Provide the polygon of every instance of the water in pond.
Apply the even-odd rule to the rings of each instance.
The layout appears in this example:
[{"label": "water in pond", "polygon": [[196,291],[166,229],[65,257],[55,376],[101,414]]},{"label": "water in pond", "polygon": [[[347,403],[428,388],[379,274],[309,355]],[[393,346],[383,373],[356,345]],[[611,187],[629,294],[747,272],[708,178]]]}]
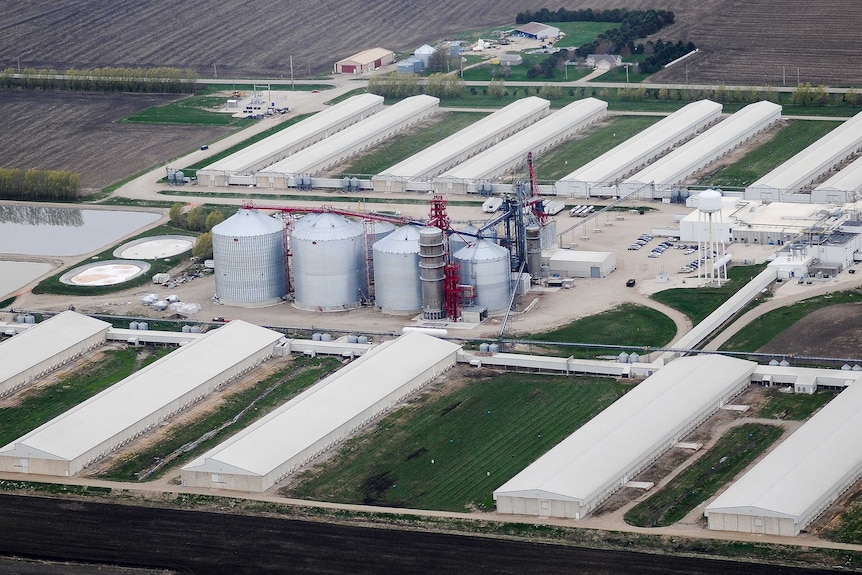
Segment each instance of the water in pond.
[{"label": "water in pond", "polygon": [[0,253],[52,256],[71,256],[85,254],[109,246],[121,238],[159,219],[159,214],[148,212],[83,209],[70,207],[20,206],[0,205]]},{"label": "water in pond", "polygon": [[22,287],[51,270],[53,266],[49,263],[37,262],[5,261],[0,261],[0,299],[4,299],[9,296],[13,295]]}]

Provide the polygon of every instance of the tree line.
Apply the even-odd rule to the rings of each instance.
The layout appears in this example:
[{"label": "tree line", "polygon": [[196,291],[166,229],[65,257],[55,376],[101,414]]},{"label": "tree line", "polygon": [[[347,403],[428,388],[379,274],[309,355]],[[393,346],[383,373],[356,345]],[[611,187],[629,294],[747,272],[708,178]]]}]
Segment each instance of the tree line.
[{"label": "tree line", "polygon": [[651,9],[645,11],[621,9],[615,9],[595,10],[591,9],[575,10],[568,10],[564,8],[554,11],[544,8],[534,12],[527,10],[516,15],[516,24],[524,24],[532,21],[541,22],[610,22],[619,23],[626,27],[635,27],[642,26],[646,27],[659,26],[652,31],[644,35],[648,35],[674,22],[675,15],[672,11]]},{"label": "tree line", "polygon": [[640,73],[651,74],[661,70],[663,66],[689,53],[693,52],[696,48],[692,41],[685,44],[680,40],[675,44],[671,42],[664,43],[660,38],[653,46],[653,54],[649,55],[637,66]]},{"label": "tree line", "polygon": [[225,216],[223,212],[204,206],[197,206],[185,212],[183,203],[173,203],[169,212],[170,222],[175,226],[185,230],[201,232],[198,236],[192,251],[193,255],[202,259],[212,258],[213,252],[211,229],[224,220]]},{"label": "tree line", "polygon": [[387,75],[373,77],[369,79],[367,87],[368,92],[388,98],[404,98],[420,94],[424,94],[440,98],[459,98],[463,93],[465,84],[461,79],[451,74],[438,73],[430,75],[422,83],[419,76],[415,74],[398,75],[395,71]]},{"label": "tree line", "polygon": [[40,170],[32,169],[0,168],[0,199],[9,200],[42,201],[68,201],[80,199],[80,187],[79,174],[63,171]]},{"label": "tree line", "polygon": [[0,88],[109,92],[158,93],[194,93],[198,74],[193,70],[168,67],[150,68],[131,68],[105,67],[103,68],[59,71],[28,68],[19,72],[10,67],[0,72]]}]

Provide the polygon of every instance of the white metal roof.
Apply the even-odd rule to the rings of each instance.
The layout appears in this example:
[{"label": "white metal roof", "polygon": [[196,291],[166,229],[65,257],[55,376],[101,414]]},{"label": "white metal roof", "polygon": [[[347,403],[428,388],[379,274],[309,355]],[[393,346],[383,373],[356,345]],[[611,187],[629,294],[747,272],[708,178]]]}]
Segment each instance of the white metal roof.
[{"label": "white metal roof", "polygon": [[378,177],[403,178],[418,178],[437,175],[435,169],[451,160],[471,150],[479,143],[497,134],[505,133],[510,127],[517,124],[531,115],[549,110],[550,101],[530,95],[530,97],[522,98],[487,116],[469,126],[414,155],[381,172]]},{"label": "white metal roof", "polygon": [[754,369],[756,363],[717,355],[703,355],[678,359],[665,366],[633,389],[495,491],[494,495],[534,497],[546,494],[556,499],[589,502],[614,482],[637,462],[666,442],[692,417],[722,397]]},{"label": "white metal roof", "polygon": [[547,142],[561,141],[606,114],[608,103],[591,97],[573,102],[497,144],[483,151],[439,176],[440,179],[471,180],[497,177],[514,163],[524,164],[528,152],[544,147]]},{"label": "white metal roof", "polygon": [[411,380],[449,357],[453,358],[460,346],[419,332],[411,332],[376,347],[249,427],[185,466],[183,470],[223,472],[226,465],[240,473],[261,476],[270,473],[320,439],[327,436]]},{"label": "white metal roof", "polygon": [[111,324],[71,311],[65,311],[47,320],[39,323],[0,344],[0,383],[7,381],[24,371],[84,341],[101,332],[106,333]]},{"label": "white metal roof", "polygon": [[208,333],[202,338],[189,343],[0,449],[0,455],[13,455],[38,451],[48,457],[70,461],[99,446],[135,423],[140,421],[251,355],[268,346],[272,346],[284,336],[276,332],[241,321],[232,321]]},{"label": "white metal roof", "polygon": [[862,113],[859,113],[798,153],[750,185],[749,188],[768,188],[790,192],[809,183],[837,163],[862,147]]},{"label": "white metal roof", "polygon": [[814,189],[817,191],[833,190],[853,192],[862,190],[862,156],[839,171]]},{"label": "white metal roof", "polygon": [[212,232],[216,235],[236,237],[253,237],[283,232],[284,226],[282,221],[265,215],[254,209],[242,208],[229,218],[221,222],[212,228]]},{"label": "white metal roof", "polygon": [[862,383],[858,380],[843,391],[706,507],[705,514],[713,512],[791,518],[802,528],[810,521],[823,502],[836,495],[835,491],[862,467],[862,442],[857,440],[862,434]]},{"label": "white metal roof", "polygon": [[285,174],[290,175],[316,172],[320,164],[350,152],[359,144],[367,141],[375,135],[386,132],[394,127],[411,123],[416,116],[426,114],[431,110],[436,110],[439,104],[439,98],[426,95],[417,95],[405,99],[343,130],[293,154],[259,172],[260,175],[271,174]]},{"label": "white metal roof", "polygon": [[384,58],[394,53],[393,51],[382,47],[376,47],[374,48],[368,49],[352,55],[344,59],[337,62],[338,64],[345,63],[369,64],[374,62],[379,59]]},{"label": "white metal roof", "polygon": [[566,249],[559,249],[550,254],[549,261],[554,262],[600,263],[604,263],[614,259],[615,254],[612,252],[586,251]]},{"label": "white metal roof", "polygon": [[708,100],[701,100],[690,103],[573,172],[563,177],[560,181],[576,180],[592,183],[611,183],[647,159],[684,138],[694,134],[702,126],[719,118],[722,110],[721,104]]},{"label": "white metal roof", "polygon": [[718,156],[722,152],[733,148],[780,117],[781,106],[767,101],[762,101],[746,106],[732,115],[680,147],[626,179],[622,184],[631,186],[641,184],[670,185],[677,183]]},{"label": "white metal roof", "polygon": [[361,94],[349,98],[293,125],[205,167],[200,171],[221,171],[234,173],[243,172],[268,157],[278,154],[281,150],[288,149],[308,139],[311,134],[324,133],[352,117],[370,113],[374,109],[383,105],[384,97],[372,94]]}]

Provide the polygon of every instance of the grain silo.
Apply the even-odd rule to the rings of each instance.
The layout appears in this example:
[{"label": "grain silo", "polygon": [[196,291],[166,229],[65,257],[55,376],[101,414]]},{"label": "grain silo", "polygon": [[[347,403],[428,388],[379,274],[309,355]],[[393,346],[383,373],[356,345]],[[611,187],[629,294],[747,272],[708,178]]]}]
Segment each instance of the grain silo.
[{"label": "grain silo", "polygon": [[397,229],[373,245],[373,253],[375,292],[375,303],[384,313],[401,314],[415,313],[422,309],[422,283],[420,279],[419,257],[419,229],[413,226],[407,225]]},{"label": "grain silo", "polygon": [[291,238],[295,299],[295,306],[301,309],[321,311],[337,311],[358,307],[367,296],[364,232],[362,225],[332,213],[308,214],[302,218],[304,222],[293,231]]},{"label": "grain silo", "polygon": [[479,229],[472,224],[468,224],[468,225],[458,230],[455,230],[449,237],[449,254],[455,254],[461,249],[474,242],[479,234]]},{"label": "grain silo", "polygon": [[423,319],[430,320],[438,320],[447,317],[444,308],[444,279],[445,255],[443,231],[435,227],[423,227],[420,231],[419,243],[420,247],[420,279],[422,286],[422,305]]},{"label": "grain silo", "polygon": [[460,280],[462,284],[475,286],[476,292],[475,306],[487,308],[488,312],[496,312],[508,309],[510,301],[510,255],[508,250],[487,239],[480,239],[473,244],[463,248],[454,254],[454,259],[459,265]]},{"label": "grain silo", "polygon": [[280,302],[286,293],[285,255],[283,225],[280,221],[266,216],[253,209],[242,209],[232,216],[212,228],[212,237],[216,296],[221,304],[243,306],[264,306]]}]

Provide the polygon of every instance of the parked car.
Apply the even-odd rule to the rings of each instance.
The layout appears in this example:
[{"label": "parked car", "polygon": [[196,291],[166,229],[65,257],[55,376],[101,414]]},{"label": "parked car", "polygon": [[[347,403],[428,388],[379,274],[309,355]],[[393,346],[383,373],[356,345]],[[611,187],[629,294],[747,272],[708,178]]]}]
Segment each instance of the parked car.
[{"label": "parked car", "polygon": [[631,278],[626,281],[626,287],[634,287],[636,283],[636,280],[633,278]]}]

